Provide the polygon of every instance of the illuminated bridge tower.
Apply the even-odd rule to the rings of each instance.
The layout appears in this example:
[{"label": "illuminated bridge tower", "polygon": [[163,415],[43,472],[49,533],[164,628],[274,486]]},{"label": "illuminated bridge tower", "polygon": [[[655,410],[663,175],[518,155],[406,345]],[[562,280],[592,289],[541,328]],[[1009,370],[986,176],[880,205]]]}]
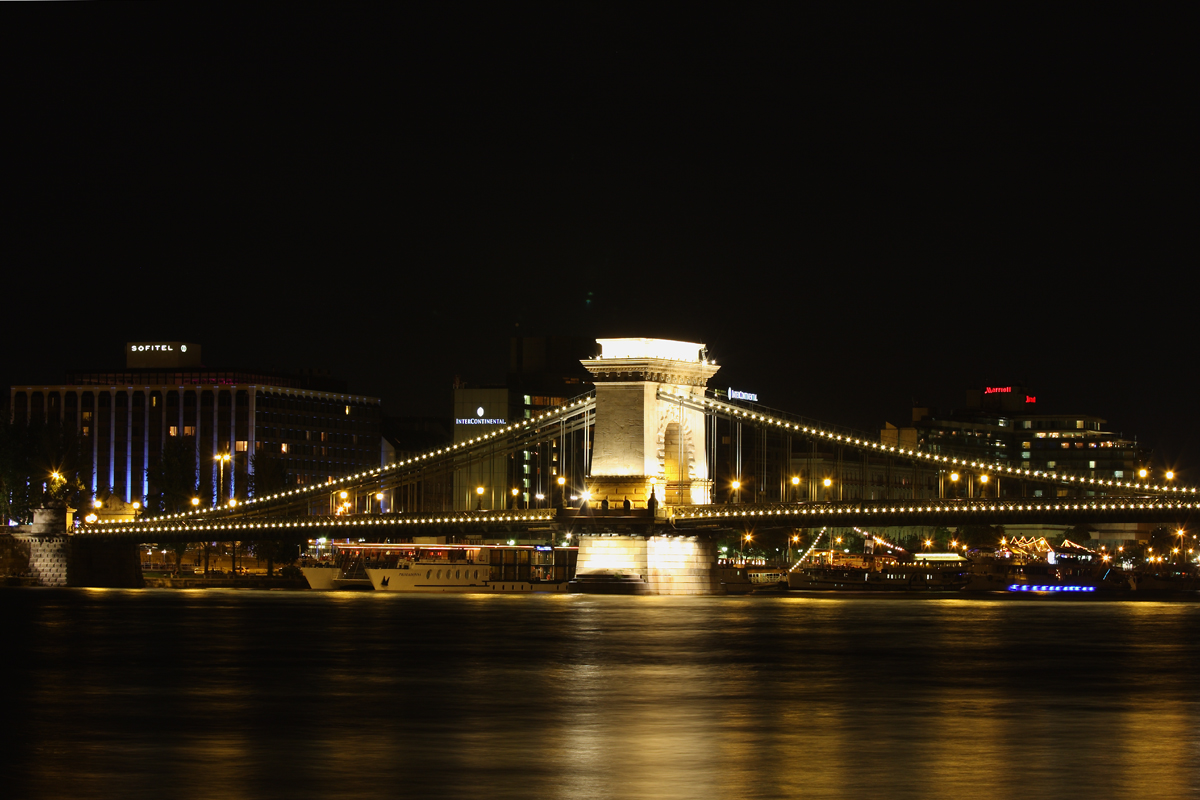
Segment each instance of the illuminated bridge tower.
[{"label": "illuminated bridge tower", "polygon": [[702,356],[704,344],[645,338],[597,339],[602,351],[599,357],[581,362],[592,374],[596,389],[596,418],[589,484],[594,507],[607,497],[611,506],[618,509],[626,497],[637,507],[644,507],[651,493],[652,479],[658,503],[670,505],[709,502],[712,488],[705,437],[705,414],[670,399],[682,395],[703,398],[707,382],[720,368]]}]

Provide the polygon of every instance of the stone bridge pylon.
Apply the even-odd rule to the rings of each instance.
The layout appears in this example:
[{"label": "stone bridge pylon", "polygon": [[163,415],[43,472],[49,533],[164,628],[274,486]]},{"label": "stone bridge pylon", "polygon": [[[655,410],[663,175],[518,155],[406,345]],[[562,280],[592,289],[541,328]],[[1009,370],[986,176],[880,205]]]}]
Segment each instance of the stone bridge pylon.
[{"label": "stone bridge pylon", "polygon": [[589,488],[594,506],[606,498],[614,508],[628,498],[635,507],[644,507],[653,491],[659,504],[701,504],[710,502],[712,487],[705,440],[706,420],[704,412],[672,401],[666,396],[682,394],[702,400],[708,380],[720,369],[706,358],[704,344],[649,338],[598,339],[602,352],[597,358],[581,361],[595,381],[596,416]]}]

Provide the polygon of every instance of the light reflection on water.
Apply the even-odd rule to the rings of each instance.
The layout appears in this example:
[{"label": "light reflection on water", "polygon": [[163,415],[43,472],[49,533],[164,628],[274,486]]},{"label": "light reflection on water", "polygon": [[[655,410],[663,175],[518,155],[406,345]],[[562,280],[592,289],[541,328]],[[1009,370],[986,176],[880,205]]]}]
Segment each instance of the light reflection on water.
[{"label": "light reflection on water", "polygon": [[580,798],[903,797],[1195,797],[1200,750],[1194,673],[1200,656],[1200,604],[760,597],[668,598],[153,591],[3,590],[7,685],[14,688],[4,727],[21,741],[3,752],[13,797],[376,797],[380,796]]}]

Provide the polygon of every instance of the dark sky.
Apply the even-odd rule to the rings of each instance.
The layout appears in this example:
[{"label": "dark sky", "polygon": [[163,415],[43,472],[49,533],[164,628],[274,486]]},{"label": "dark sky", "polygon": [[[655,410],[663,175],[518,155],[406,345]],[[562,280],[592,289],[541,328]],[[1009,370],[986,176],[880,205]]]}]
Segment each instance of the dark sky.
[{"label": "dark sky", "polygon": [[864,429],[906,421],[912,402],[958,406],[967,387],[1026,382],[1046,412],[1096,413],[1184,468],[1197,457],[1194,344],[1196,239],[1194,91],[1181,53],[1124,29],[983,34],[970,19],[904,24],[876,21],[830,27],[763,9],[743,17],[733,6],[697,6],[694,19],[628,15],[598,5],[574,4],[487,15],[462,5],[434,18],[375,8],[330,6],[287,16],[222,16],[203,8],[62,6],[55,19],[5,27],[5,67],[4,322],[0,382],[57,381],[65,369],[120,366],[126,340],[200,341],[208,364],[327,368],[398,414],[448,414],[451,379],[502,381],[511,332],[664,337],[706,342],[723,369],[716,382],[757,392],[767,405]]}]

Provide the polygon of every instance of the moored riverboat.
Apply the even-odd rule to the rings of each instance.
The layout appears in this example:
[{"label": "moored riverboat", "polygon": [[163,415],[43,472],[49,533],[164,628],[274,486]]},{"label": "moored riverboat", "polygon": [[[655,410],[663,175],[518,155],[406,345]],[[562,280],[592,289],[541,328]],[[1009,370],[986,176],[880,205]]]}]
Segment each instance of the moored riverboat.
[{"label": "moored riverboat", "polygon": [[567,592],[573,575],[577,548],[542,545],[424,544],[367,545],[369,558],[365,572],[375,591],[445,593],[496,593]]}]

